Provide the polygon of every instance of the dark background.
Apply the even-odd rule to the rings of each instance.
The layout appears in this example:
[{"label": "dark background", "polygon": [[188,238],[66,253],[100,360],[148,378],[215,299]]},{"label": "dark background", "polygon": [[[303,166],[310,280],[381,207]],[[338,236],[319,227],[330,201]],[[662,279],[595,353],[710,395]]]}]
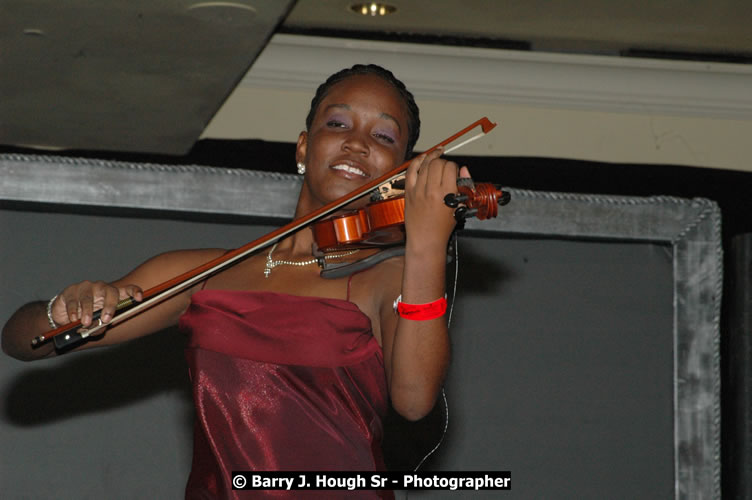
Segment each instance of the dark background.
[{"label": "dark background", "polygon": [[[752,173],[709,168],[657,165],[620,164],[563,159],[520,157],[472,157],[459,155],[451,157],[459,163],[468,165],[475,180],[496,183],[503,186],[543,191],[640,196],[662,195],[686,198],[701,197],[713,200],[719,205],[722,213],[724,253],[724,280],[726,295],[735,277],[730,275],[728,258],[731,241],[734,236],[752,232],[752,204],[748,192],[752,184]],[[77,156],[126,161],[168,164],[191,164],[290,173],[294,173],[294,144],[249,140],[200,140],[187,156],[104,153],[89,151],[70,151],[55,154],[59,156]],[[728,450],[736,440],[733,425],[729,425],[729,417],[735,410],[734,395],[738,388],[730,384],[730,371],[737,368],[728,365],[728,352],[737,342],[729,337],[728,294],[723,301],[721,346],[722,380],[722,457],[724,494],[733,497],[735,480],[730,472]],[[21,148],[0,147],[0,153],[39,153]],[[442,417],[437,413],[431,419],[436,430],[443,425]],[[414,434],[408,425],[406,434]],[[411,456],[405,463],[413,461]]]}]

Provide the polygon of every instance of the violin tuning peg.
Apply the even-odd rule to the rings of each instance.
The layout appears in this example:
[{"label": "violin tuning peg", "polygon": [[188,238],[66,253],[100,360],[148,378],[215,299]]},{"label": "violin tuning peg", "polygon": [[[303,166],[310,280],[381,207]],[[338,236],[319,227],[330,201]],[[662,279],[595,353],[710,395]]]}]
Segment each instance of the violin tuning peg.
[{"label": "violin tuning peg", "polygon": [[459,202],[456,194],[450,193],[451,194],[447,194],[444,198],[444,201],[445,205],[451,208],[455,208],[459,206]]},{"label": "violin tuning peg", "polygon": [[459,206],[459,203],[462,203],[468,200],[468,196],[463,194],[457,194],[451,193],[445,196],[444,201],[445,205],[451,208],[455,208]]},{"label": "violin tuning peg", "polygon": [[498,200],[498,205],[503,206],[507,204],[511,201],[511,196],[509,192],[505,191],[503,191],[501,196]]},{"label": "violin tuning peg", "polygon": [[457,222],[457,223],[464,224],[468,210],[467,207],[462,206],[458,208],[457,208],[454,213],[454,217]]}]

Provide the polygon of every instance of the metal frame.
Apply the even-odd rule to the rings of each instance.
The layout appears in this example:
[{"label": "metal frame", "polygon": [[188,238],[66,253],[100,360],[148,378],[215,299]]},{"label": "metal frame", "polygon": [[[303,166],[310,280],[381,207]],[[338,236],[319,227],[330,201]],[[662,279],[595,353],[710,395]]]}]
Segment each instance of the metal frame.
[{"label": "metal frame", "polygon": [[[682,199],[666,197],[624,197],[545,192],[509,189],[514,201],[504,208],[503,216],[480,224],[471,220],[465,228],[481,232],[550,237],[659,242],[669,244],[673,250],[674,296],[674,396],[675,490],[677,499],[720,499],[720,309],[722,289],[722,251],[719,208],[714,202],[704,199]],[[0,203],[49,204],[135,209],[145,213],[159,212],[225,215],[272,218],[289,218],[293,213],[301,181],[298,176],[221,168],[126,163],[75,158],[0,154]]]}]

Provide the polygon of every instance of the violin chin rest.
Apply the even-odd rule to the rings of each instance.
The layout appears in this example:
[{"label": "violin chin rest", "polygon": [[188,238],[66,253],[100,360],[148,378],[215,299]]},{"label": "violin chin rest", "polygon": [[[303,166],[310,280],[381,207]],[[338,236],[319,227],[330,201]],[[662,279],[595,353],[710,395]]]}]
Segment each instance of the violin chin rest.
[{"label": "violin chin rest", "polygon": [[321,277],[327,279],[336,279],[349,276],[357,272],[370,268],[387,259],[397,256],[404,255],[405,251],[404,245],[400,245],[387,248],[369,256],[351,263],[325,263],[324,268],[320,273]]}]

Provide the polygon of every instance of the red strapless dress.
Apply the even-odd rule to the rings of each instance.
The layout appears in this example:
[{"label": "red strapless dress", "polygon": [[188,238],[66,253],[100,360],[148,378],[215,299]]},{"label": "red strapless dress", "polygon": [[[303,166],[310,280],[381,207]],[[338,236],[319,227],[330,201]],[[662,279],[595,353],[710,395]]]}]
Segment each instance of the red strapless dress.
[{"label": "red strapless dress", "polygon": [[232,491],[231,472],[235,470],[334,470],[376,471],[385,469],[381,453],[382,419],[387,410],[388,398],[382,351],[372,334],[369,318],[350,301],[263,292],[204,290],[194,293],[191,304],[180,320],[180,328],[190,336],[186,352],[192,382],[196,414],[193,463],[185,498],[392,498],[389,491]]}]

